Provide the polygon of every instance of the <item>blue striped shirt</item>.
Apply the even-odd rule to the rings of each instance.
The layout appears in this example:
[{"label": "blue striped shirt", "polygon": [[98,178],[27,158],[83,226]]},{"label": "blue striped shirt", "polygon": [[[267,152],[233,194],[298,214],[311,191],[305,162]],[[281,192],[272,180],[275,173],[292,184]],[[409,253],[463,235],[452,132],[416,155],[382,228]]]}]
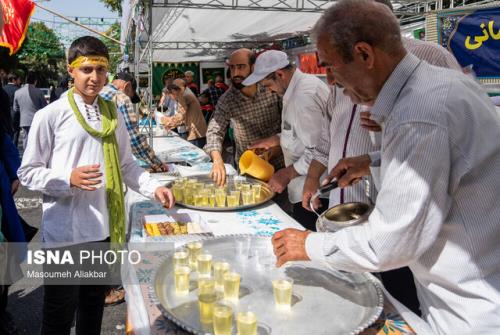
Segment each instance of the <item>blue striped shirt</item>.
[{"label": "blue striped shirt", "polygon": [[306,240],[306,250],[311,259],[327,260],[334,268],[355,272],[377,272],[408,266],[413,272],[424,318],[437,334],[497,334],[500,326],[500,118],[489,98],[478,84],[459,72],[432,66],[409,53],[398,65],[383,86],[372,109],[372,118],[383,126],[381,154],[381,184],[375,208],[365,224],[347,228],[335,233],[311,233]]}]

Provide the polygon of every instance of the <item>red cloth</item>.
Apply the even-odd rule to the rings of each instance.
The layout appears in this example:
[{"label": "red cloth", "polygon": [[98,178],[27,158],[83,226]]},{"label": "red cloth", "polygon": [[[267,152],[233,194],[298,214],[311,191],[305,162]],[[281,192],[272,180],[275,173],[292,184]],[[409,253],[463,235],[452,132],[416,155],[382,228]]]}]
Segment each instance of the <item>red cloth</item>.
[{"label": "red cloth", "polygon": [[221,82],[217,82],[216,84],[215,82],[215,87],[216,87],[223,90],[224,92],[229,88],[226,84]]},{"label": "red cloth", "polygon": [[188,82],[187,86],[197,97],[199,94],[199,89],[197,85],[193,82],[189,83]]},{"label": "red cloth", "polygon": [[202,111],[205,112],[213,112],[214,110],[214,109],[213,105],[209,104],[201,106]]},{"label": "red cloth", "polygon": [[0,0],[0,4],[3,6],[4,26],[0,39],[0,45],[9,48],[11,55],[17,52],[21,46],[26,36],[29,22],[32,14],[33,14],[35,7],[34,3],[30,0]]}]

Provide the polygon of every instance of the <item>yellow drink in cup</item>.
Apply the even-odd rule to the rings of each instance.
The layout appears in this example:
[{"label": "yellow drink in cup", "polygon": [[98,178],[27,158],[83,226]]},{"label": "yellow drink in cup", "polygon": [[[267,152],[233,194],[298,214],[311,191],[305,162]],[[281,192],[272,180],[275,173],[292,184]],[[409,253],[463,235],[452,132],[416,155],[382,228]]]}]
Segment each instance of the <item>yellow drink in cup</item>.
[{"label": "yellow drink in cup", "polygon": [[216,203],[216,196],[213,194],[211,194],[208,199],[209,205],[208,203],[209,207],[215,207]]},{"label": "yellow drink in cup", "polygon": [[235,207],[239,205],[239,196],[238,198],[234,195],[230,194],[232,195],[227,195],[227,206],[230,207]]},{"label": "yellow drink in cup", "polygon": [[224,274],[230,271],[230,264],[224,261],[216,261],[218,262],[214,262],[213,266],[214,270],[214,275],[216,283],[216,287],[220,289],[223,289],[224,285]]},{"label": "yellow drink in cup", "polygon": [[201,252],[202,247],[202,243],[200,242],[190,242],[186,244],[189,254],[189,265],[193,271],[197,271],[197,258],[198,256]]},{"label": "yellow drink in cup", "polygon": [[200,320],[201,322],[206,324],[208,323],[212,323],[213,321],[213,313],[214,305],[217,300],[217,297],[215,291],[212,293],[204,294],[200,294],[198,297],[199,306]]},{"label": "yellow drink in cup", "polygon": [[207,207],[209,203],[209,201],[210,191],[205,189],[204,188],[201,192],[202,198],[202,205],[200,206]]},{"label": "yellow drink in cup", "polygon": [[257,319],[256,315],[252,312],[248,311],[246,312],[239,312],[237,316],[237,329],[238,335],[257,335]]},{"label": "yellow drink in cup", "polygon": [[249,205],[255,203],[255,199],[254,194],[252,190],[248,190],[246,191],[242,191],[242,197],[243,205]]},{"label": "yellow drink in cup", "polygon": [[175,252],[172,259],[173,259],[173,263],[174,269],[179,266],[188,266],[188,253],[184,251],[179,251]]},{"label": "yellow drink in cup", "polygon": [[199,276],[210,276],[211,274],[212,260],[212,255],[208,254],[199,254],[197,257],[197,265]]},{"label": "yellow drink in cup", "polygon": [[239,299],[240,279],[241,278],[239,274],[235,272],[228,272],[223,275],[224,290],[224,298],[229,300],[236,301]]},{"label": "yellow drink in cup", "polygon": [[215,293],[215,281],[213,277],[199,277],[198,282],[198,293],[199,295],[204,294],[210,294]]},{"label": "yellow drink in cup", "polygon": [[197,194],[194,194],[194,202],[195,206],[201,206],[199,207],[203,206],[203,195],[199,193],[195,193]]},{"label": "yellow drink in cup", "polygon": [[174,269],[174,275],[175,289],[177,294],[180,295],[185,295],[189,293],[189,282],[190,268],[186,266],[179,266]]},{"label": "yellow drink in cup", "polygon": [[283,310],[290,310],[291,306],[292,294],[293,280],[288,278],[277,279],[272,281],[274,297],[275,299],[275,303],[277,308]]},{"label": "yellow drink in cup", "polygon": [[242,183],[241,191],[243,192],[246,191],[250,191],[251,189],[251,184],[247,183]]},{"label": "yellow drink in cup", "polygon": [[261,197],[261,193],[262,187],[260,184],[253,184],[252,187],[252,189],[254,193],[254,197],[256,201]]},{"label": "yellow drink in cup", "polygon": [[226,192],[222,189],[223,190],[217,189],[219,190],[216,190],[215,198],[217,206],[218,207],[225,207],[226,203]]},{"label": "yellow drink in cup", "polygon": [[232,310],[230,306],[219,304],[215,304],[213,311],[213,323],[214,335],[231,335],[232,331],[232,323],[233,315]]},{"label": "yellow drink in cup", "polygon": [[182,202],[183,200],[183,198],[184,188],[182,184],[176,182],[173,186],[172,189],[172,191],[174,195],[176,201],[178,201]]}]

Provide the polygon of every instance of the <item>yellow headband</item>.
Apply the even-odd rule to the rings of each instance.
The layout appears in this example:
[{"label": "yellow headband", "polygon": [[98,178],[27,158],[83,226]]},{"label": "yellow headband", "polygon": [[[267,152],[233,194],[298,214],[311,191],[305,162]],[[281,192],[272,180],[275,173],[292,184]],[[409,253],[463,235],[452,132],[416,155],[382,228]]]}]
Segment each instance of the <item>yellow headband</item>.
[{"label": "yellow headband", "polygon": [[73,61],[70,65],[72,68],[77,68],[83,65],[99,65],[103,66],[107,68],[109,67],[109,62],[107,58],[106,57],[98,56],[79,56],[78,58]]}]

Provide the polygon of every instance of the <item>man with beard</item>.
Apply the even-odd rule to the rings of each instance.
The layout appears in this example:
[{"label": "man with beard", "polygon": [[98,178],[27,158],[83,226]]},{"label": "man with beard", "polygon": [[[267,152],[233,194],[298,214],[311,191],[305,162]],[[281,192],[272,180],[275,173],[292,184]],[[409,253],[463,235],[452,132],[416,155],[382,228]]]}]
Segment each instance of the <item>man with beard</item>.
[{"label": "man with beard", "polygon": [[[277,95],[270,92],[263,86],[256,84],[245,87],[242,83],[253,71],[256,56],[250,49],[239,49],[231,54],[228,62],[231,73],[231,80],[232,84],[229,90],[224,93],[219,100],[207,130],[207,143],[204,149],[211,156],[213,163],[211,174],[212,179],[219,185],[224,185],[226,177],[225,168],[221,153],[225,134],[230,122],[233,128],[236,145],[236,162],[242,153],[256,140],[272,136],[280,132],[281,124],[281,101]],[[271,157],[271,162],[277,169],[282,167],[283,163],[282,154]]]}]

